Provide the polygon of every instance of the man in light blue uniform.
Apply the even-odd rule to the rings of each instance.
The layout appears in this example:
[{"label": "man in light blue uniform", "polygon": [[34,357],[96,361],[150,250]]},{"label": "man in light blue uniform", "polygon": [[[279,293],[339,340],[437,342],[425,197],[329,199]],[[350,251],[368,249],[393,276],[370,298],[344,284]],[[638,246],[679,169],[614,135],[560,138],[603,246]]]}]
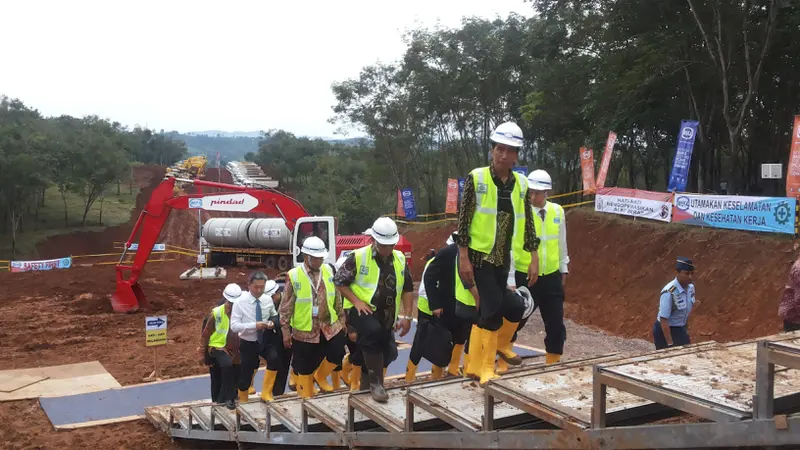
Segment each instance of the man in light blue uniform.
[{"label": "man in light blue uniform", "polygon": [[683,257],[678,257],[676,265],[677,276],[661,290],[659,311],[657,319],[653,326],[653,333],[654,343],[657,350],[665,348],[690,344],[690,339],[687,328],[688,318],[695,302],[695,287],[693,283],[694,266],[691,260]]}]

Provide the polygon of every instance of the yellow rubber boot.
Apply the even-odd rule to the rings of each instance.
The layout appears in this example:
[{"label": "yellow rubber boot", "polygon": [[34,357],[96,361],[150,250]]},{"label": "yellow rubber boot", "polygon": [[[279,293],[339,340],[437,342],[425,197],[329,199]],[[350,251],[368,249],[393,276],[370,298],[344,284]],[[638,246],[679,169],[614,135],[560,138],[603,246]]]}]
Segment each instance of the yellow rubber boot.
[{"label": "yellow rubber boot", "polygon": [[498,331],[483,330],[482,337],[483,348],[481,354],[482,360],[481,369],[480,384],[484,385],[494,378],[499,378],[495,373],[495,363],[497,348]]},{"label": "yellow rubber boot", "polygon": [[341,388],[341,371],[335,371],[331,374],[331,378],[333,389],[337,390]]},{"label": "yellow rubber boot", "polygon": [[518,365],[522,364],[522,358],[513,351],[513,345],[511,341],[515,332],[516,332],[519,322],[511,322],[504,318],[502,326],[498,332],[498,344],[497,353],[505,362],[511,365]]},{"label": "yellow rubber boot", "polygon": [[238,395],[239,401],[240,403],[244,403],[249,401],[249,396],[248,391],[238,390]]},{"label": "yellow rubber boot", "polygon": [[[469,351],[469,362],[465,370],[465,376],[472,378],[480,378],[483,361],[483,336],[484,330],[475,325],[473,325],[470,336]],[[492,351],[492,362],[495,355]]]},{"label": "yellow rubber boot", "polygon": [[497,366],[496,373],[501,374],[502,374],[506,373],[509,367],[505,360],[501,358],[500,357],[497,361]]},{"label": "yellow rubber boot", "polygon": [[337,366],[326,359],[324,359],[314,374],[314,379],[319,386],[322,392],[332,392],[334,389],[332,385],[328,382],[327,378],[333,371]]},{"label": "yellow rubber boot", "polygon": [[405,376],[405,382],[410,383],[414,381],[416,377],[417,365],[415,364],[409,359],[408,363],[407,364],[407,370]]},{"label": "yellow rubber boot", "polygon": [[342,361],[342,368],[340,372],[341,378],[343,382],[349,386],[350,380],[350,372],[352,368],[352,364],[350,362],[350,355],[346,354]]},{"label": "yellow rubber boot", "polygon": [[288,386],[290,391],[296,391],[297,389],[297,374],[293,368],[290,371],[289,381]]},{"label": "yellow rubber boot", "polygon": [[350,391],[353,392],[360,390],[361,366],[353,364],[350,371],[349,383]]},{"label": "yellow rubber boot", "polygon": [[265,370],[264,377],[262,386],[261,399],[266,402],[272,401],[273,397],[272,393],[275,382],[277,375],[277,371],[269,370]]},{"label": "yellow rubber boot", "polygon": [[560,362],[561,356],[562,355],[550,353],[546,353],[545,357],[545,361],[547,365],[558,363]]},{"label": "yellow rubber boot", "polygon": [[297,375],[297,389],[298,395],[302,398],[311,398],[314,394],[313,390],[314,382],[313,375]]},{"label": "yellow rubber boot", "polygon": [[450,365],[449,363],[448,368],[448,375],[458,376],[460,375],[459,371],[459,367],[461,360],[461,356],[464,348],[464,344],[456,344],[453,348]]},{"label": "yellow rubber boot", "polygon": [[434,365],[432,366],[431,375],[431,380],[437,380],[442,378],[443,376],[444,368]]},{"label": "yellow rubber boot", "polygon": [[257,370],[253,372],[253,376],[251,377],[251,381],[250,386],[248,392],[248,394],[252,395],[256,394],[256,390],[254,386],[254,379],[257,372]]}]

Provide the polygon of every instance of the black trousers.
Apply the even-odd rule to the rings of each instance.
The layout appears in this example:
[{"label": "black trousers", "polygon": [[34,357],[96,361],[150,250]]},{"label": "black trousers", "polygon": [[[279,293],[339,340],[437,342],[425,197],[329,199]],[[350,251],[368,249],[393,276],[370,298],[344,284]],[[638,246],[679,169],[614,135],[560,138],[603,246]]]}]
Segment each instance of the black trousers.
[{"label": "black trousers", "polygon": [[[670,325],[670,331],[674,346],[686,345],[691,344],[687,326],[674,327]],[[658,320],[654,322],[652,331],[654,340],[654,343],[657,350],[663,349],[668,347],[660,322]]]},{"label": "black trousers", "polygon": [[241,369],[237,384],[239,390],[248,390],[255,372],[258,368],[260,364],[259,356],[266,361],[268,370],[279,371],[284,366],[285,354],[285,350],[282,343],[278,344],[277,340],[273,339],[265,339],[263,346],[256,341],[248,341],[241,338],[240,343]]},{"label": "black trousers", "polygon": [[511,291],[507,289],[508,268],[501,266],[495,266],[484,261],[480,267],[474,269],[474,277],[480,300],[477,323],[480,328],[492,331],[497,331],[502,327],[505,308],[510,304],[516,304],[515,296]]},{"label": "black trousers", "polygon": [[219,403],[223,403],[237,399],[237,385],[238,365],[233,365],[233,358],[225,352],[219,349],[211,348],[210,355],[213,364],[210,369],[211,385],[211,394],[212,402]]},{"label": "black trousers", "polygon": [[[544,340],[546,352],[559,355],[563,354],[563,349],[566,338],[566,328],[564,324],[564,313],[563,309],[564,293],[562,274],[557,271],[547,275],[539,276],[537,280],[532,286],[528,286],[536,306],[539,310],[544,324],[546,336]],[[515,272],[515,281],[518,286],[527,286],[527,273]]]},{"label": "black trousers", "polygon": [[384,361],[384,368],[388,367],[391,362],[397,359],[398,355],[397,345],[394,337],[393,324],[388,327],[381,323],[377,318],[375,314],[361,315],[356,308],[350,308],[347,314],[347,323],[355,329],[358,335],[355,347],[351,346],[348,338],[348,349],[351,353],[351,362],[361,366],[362,372],[366,373],[367,369],[363,362],[363,356],[362,352],[382,353]]},{"label": "black trousers", "polygon": [[340,365],[345,353],[345,331],[340,331],[328,341],[320,331],[320,341],[317,343],[311,343],[299,341],[293,338],[292,343],[293,355],[292,366],[298,375],[311,375],[317,368],[324,358],[334,364]]}]

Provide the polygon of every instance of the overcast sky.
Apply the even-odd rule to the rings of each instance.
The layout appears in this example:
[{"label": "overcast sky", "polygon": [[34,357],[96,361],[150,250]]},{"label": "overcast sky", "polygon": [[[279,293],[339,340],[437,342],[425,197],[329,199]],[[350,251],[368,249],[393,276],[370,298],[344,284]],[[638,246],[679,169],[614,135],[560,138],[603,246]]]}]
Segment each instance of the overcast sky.
[{"label": "overcast sky", "polygon": [[394,2],[370,0],[308,1],[212,1],[142,0],[68,1],[4,0],[0,6],[3,67],[0,71],[0,93],[17,98],[46,115],[70,114],[76,116],[95,114],[132,126],[136,124],[184,132],[205,130],[252,131],[279,128],[301,135],[332,137],[336,128],[325,120],[332,116],[333,99],[330,83],[357,76],[361,68],[377,61],[394,62],[405,51],[401,36],[406,28],[435,25],[458,26],[463,16],[506,17],[511,11],[530,17],[531,5],[520,0],[407,0]]}]

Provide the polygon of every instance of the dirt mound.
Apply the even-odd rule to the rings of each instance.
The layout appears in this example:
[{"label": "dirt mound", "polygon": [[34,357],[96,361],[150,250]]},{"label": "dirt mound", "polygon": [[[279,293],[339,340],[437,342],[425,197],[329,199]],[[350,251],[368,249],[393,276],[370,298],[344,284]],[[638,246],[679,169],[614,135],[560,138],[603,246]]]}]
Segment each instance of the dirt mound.
[{"label": "dirt mound", "polygon": [[566,315],[577,322],[594,326],[614,334],[651,340],[651,328],[657,314],[659,293],[662,287],[674,277],[674,263],[677,256],[691,257],[696,265],[695,282],[698,302],[690,317],[689,330],[694,341],[716,340],[722,342],[756,337],[778,332],[782,325],[776,310],[790,269],[797,254],[793,242],[787,237],[663,224],[599,214],[589,211],[576,210],[568,214],[568,243],[571,260],[567,292]]},{"label": "dirt mound", "polygon": [[129,236],[136,219],[147,202],[154,188],[160,183],[165,171],[164,167],[153,165],[140,165],[133,168],[134,182],[140,189],[135,206],[131,213],[131,221],[127,224],[113,227],[109,227],[102,231],[96,232],[84,232],[80,231],[71,233],[52,236],[44,240],[37,245],[37,251],[39,258],[45,259],[62,257],[66,255],[78,255],[104,253],[111,251],[114,241],[121,242],[126,241]]},{"label": "dirt mound", "polygon": [[401,234],[412,243],[412,276],[415,282],[419,282],[422,274],[427,256],[431,249],[438,250],[445,246],[445,242],[451,233],[456,230],[457,225],[454,221],[443,226],[429,225],[417,225],[401,227]]}]

